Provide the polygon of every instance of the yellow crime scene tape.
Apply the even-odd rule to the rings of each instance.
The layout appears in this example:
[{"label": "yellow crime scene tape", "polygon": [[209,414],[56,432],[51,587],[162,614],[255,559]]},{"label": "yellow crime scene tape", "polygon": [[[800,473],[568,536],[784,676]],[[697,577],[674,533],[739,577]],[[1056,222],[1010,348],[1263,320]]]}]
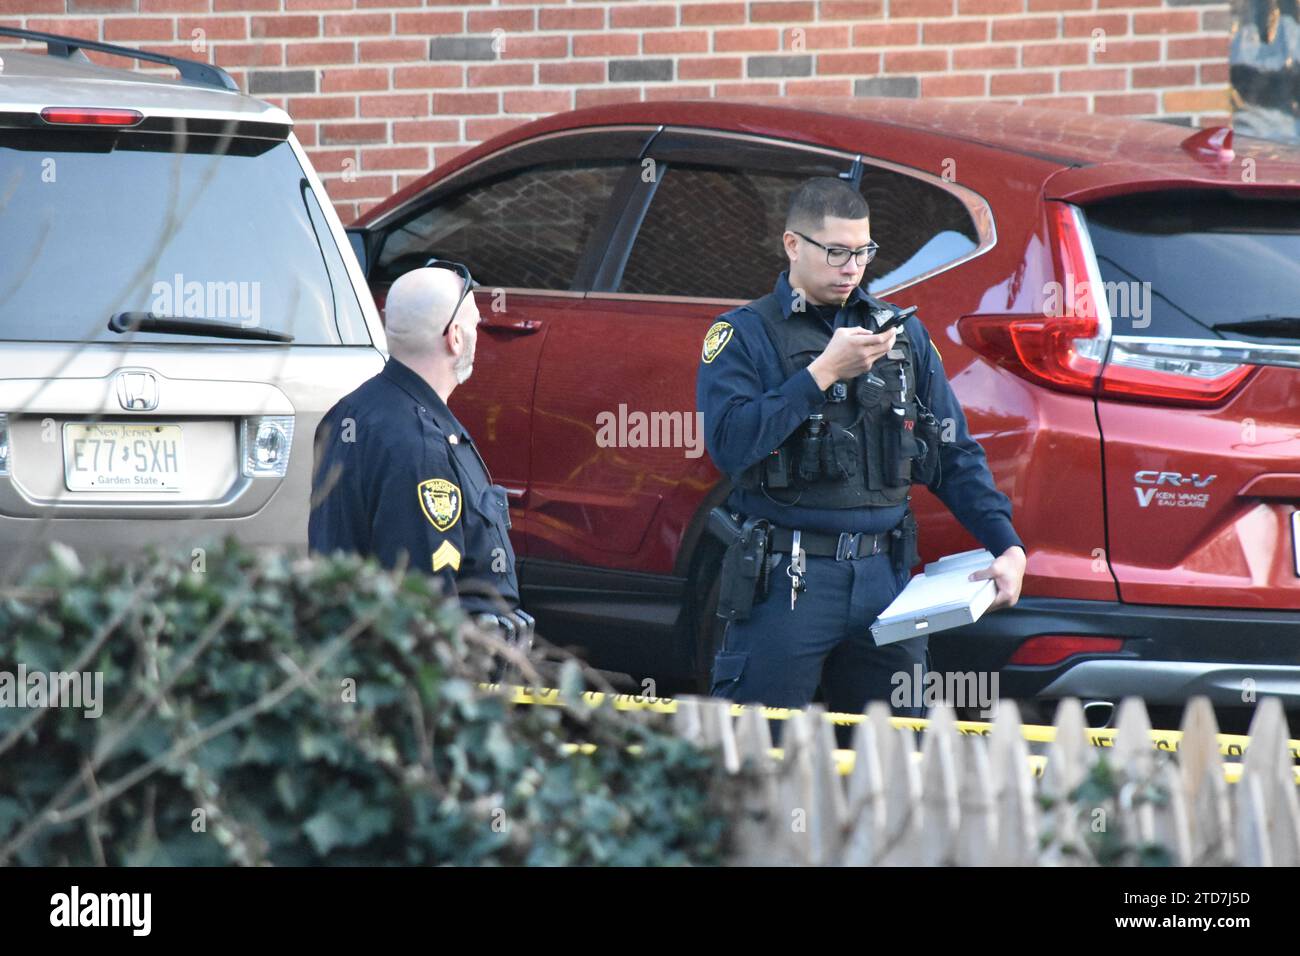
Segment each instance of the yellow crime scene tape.
[{"label": "yellow crime scene tape", "polygon": [[[599,706],[608,699],[615,709],[624,711],[645,710],[661,713],[674,713],[678,707],[675,699],[623,694],[609,695],[599,692],[585,692],[580,697],[592,707]],[[555,706],[561,703],[560,690],[551,688],[532,688],[513,686],[506,688],[513,704]],[[1248,735],[1217,734],[1220,755],[1227,757],[1242,758],[1250,742]],[[1150,735],[1154,749],[1177,753],[1183,736],[1182,731],[1164,730],[1151,730]],[[1055,741],[1056,727],[1037,725],[1022,725],[1022,737],[1032,743],[1046,745]],[[1094,747],[1114,747],[1116,729],[1086,728],[1087,741]],[[961,734],[986,736],[992,733],[993,723],[961,720],[955,722],[956,730]],[[894,727],[925,731],[931,722],[926,719],[893,716],[889,719]],[[853,725],[865,721],[865,715],[827,713],[826,718],[836,725]],[[786,720],[798,710],[786,708],[760,707],[763,717],[772,720]],[[1300,740],[1288,740],[1289,751],[1293,760],[1300,760]],[[732,716],[738,716],[753,705],[732,704]],[[495,692],[501,688],[496,684],[484,684],[482,688]]]}]

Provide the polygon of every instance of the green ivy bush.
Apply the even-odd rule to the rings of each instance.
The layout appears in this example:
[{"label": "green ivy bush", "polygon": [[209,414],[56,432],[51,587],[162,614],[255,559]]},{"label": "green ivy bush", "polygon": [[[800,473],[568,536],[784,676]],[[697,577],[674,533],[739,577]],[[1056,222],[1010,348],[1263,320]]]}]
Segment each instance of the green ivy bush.
[{"label": "green ivy bush", "polygon": [[[728,847],[723,807],[738,779],[728,778],[709,755],[670,734],[659,716],[628,715],[574,701],[583,681],[576,664],[565,664],[566,707],[517,707],[479,687],[491,669],[491,648],[426,576],[393,574],[357,558],[312,558],[245,549],[229,541],[208,551],[88,564],[59,546],[18,585],[0,589],[0,673],[83,671],[102,673],[102,716],[90,720],[81,709],[0,707],[0,863],[52,865],[441,865],[675,865],[723,863]],[[565,752],[574,740],[597,745],[589,755]]]}]

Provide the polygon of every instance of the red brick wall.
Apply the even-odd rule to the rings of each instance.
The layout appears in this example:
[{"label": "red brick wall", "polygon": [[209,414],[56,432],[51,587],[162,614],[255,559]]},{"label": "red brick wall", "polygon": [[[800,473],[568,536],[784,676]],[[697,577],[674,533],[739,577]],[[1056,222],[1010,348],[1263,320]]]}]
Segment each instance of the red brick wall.
[{"label": "red brick wall", "polygon": [[451,155],[515,125],[552,112],[623,99],[717,96],[745,93],[948,97],[1048,105],[1075,110],[1165,118],[1194,125],[1229,124],[1228,66],[1229,4],[1158,0],[817,0],[657,3],[626,0],[586,3],[540,0],[425,1],[417,0],[0,0],[0,24],[89,37],[210,60],[230,70],[242,87],[288,109],[345,222]]}]

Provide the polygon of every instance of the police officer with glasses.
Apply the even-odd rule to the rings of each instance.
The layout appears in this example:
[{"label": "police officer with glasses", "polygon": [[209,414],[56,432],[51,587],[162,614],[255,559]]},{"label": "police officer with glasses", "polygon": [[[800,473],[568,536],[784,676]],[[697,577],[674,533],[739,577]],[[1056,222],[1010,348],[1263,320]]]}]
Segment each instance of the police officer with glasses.
[{"label": "police officer with glasses", "polygon": [[[910,500],[914,482],[928,486],[996,560],[972,576],[997,582],[992,610],[1017,603],[1027,558],[1011,520],[1010,500],[996,488],[982,449],[972,437],[932,341],[913,312],[869,295],[861,288],[866,267],[875,254],[867,202],[851,184],[829,177],[809,180],[793,192],[782,239],[789,264],[771,293],[720,316],[705,335],[697,381],[697,405],[703,416],[707,451],[734,486],[726,504],[710,516],[710,526],[728,546],[722,568],[718,614],[729,621],[713,667],[711,694],[740,702],[801,709],[822,686],[829,710],[860,714],[871,699],[889,701],[898,672],[912,677],[916,663],[925,665],[928,641],[924,635],[876,647],[869,626],[905,585],[919,559]],[[894,707],[897,714],[921,716],[923,707]]]}]

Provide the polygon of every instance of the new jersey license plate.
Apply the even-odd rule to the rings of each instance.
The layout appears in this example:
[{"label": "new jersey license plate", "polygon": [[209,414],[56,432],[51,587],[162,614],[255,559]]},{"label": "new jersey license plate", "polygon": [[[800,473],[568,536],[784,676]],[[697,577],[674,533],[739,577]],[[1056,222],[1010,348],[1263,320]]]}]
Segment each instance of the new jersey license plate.
[{"label": "new jersey license plate", "polygon": [[65,423],[63,427],[63,443],[66,487],[71,491],[171,492],[181,490],[183,476],[182,429],[178,424],[100,423]]}]

